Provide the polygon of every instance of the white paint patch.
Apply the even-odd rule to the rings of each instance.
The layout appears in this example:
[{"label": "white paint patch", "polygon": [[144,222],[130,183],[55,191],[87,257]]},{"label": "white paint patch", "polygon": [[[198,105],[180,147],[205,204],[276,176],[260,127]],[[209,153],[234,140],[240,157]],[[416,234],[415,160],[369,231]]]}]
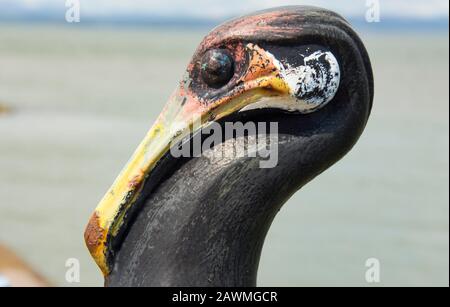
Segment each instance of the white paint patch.
[{"label": "white paint patch", "polygon": [[[285,65],[268,52],[267,53],[272,56],[275,65],[279,70],[282,77],[288,85],[290,89],[290,95],[294,98],[296,103],[290,103],[282,109],[293,110],[303,113],[310,113],[323,107],[333,99],[338,90],[340,81],[340,70],[338,62],[334,55],[329,51],[321,51],[319,50],[304,58],[304,65],[293,67],[288,64]],[[279,107],[280,103],[275,103],[278,105],[272,107]],[[269,103],[266,100],[265,104]]]}]

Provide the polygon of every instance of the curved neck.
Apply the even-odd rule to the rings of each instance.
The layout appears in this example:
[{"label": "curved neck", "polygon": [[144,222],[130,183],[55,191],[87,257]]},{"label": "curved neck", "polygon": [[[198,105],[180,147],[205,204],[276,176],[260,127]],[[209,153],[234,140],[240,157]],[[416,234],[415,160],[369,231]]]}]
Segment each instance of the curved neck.
[{"label": "curved neck", "polygon": [[[258,159],[252,158],[233,159],[231,163],[224,159],[213,161],[207,157],[200,157],[189,161],[163,183],[149,198],[130,228],[125,240],[115,258],[114,268],[106,283],[110,286],[255,286],[260,256],[266,234],[276,214],[281,206],[288,198],[286,178],[279,173],[279,169],[259,169]],[[226,142],[219,147],[227,146]],[[272,192],[277,188],[277,193]]]},{"label": "curved neck", "polygon": [[[322,117],[330,114],[312,116],[307,118],[272,112],[265,117],[257,112],[253,114],[262,120],[280,123],[276,140],[278,147],[278,165],[273,168],[260,168],[260,159],[252,157],[232,158],[223,157],[218,153],[232,151],[236,143],[242,144],[242,138],[229,139],[209,150],[202,157],[189,159],[172,170],[162,161],[160,169],[165,170],[153,172],[157,176],[166,178],[155,190],[143,188],[148,195],[142,197],[143,203],[137,215],[128,226],[122,244],[115,249],[112,273],[106,279],[106,285],[111,286],[255,286],[259,261],[265,237],[276,214],[289,197],[305,184],[342,157],[350,147],[336,146],[349,141],[347,135],[359,130],[337,129],[332,120],[321,125],[320,132],[315,132],[313,121],[324,122]],[[167,177],[163,176],[164,171],[169,173]],[[158,181],[149,179],[149,183]]]}]

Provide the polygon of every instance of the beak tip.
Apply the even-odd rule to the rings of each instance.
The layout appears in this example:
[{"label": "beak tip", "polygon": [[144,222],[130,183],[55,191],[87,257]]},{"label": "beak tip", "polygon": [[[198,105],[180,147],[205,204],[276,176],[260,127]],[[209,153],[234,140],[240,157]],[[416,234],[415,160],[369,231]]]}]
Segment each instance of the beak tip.
[{"label": "beak tip", "polygon": [[89,221],[84,234],[85,243],[89,251],[99,266],[104,275],[108,275],[108,271],[103,250],[104,245],[106,241],[106,231],[100,226],[98,212],[94,212]]}]

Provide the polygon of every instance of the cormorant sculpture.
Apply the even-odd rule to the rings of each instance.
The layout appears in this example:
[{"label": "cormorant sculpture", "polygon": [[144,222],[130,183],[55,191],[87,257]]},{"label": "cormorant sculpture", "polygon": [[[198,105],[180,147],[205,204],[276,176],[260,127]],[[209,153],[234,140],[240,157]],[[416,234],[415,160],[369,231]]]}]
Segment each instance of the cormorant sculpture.
[{"label": "cormorant sculpture", "polygon": [[[373,77],[368,55],[359,37],[342,17],[327,10],[304,6],[291,6],[262,11],[230,21],[216,28],[205,37],[196,51],[179,86],[131,159],[96,209],[86,229],[85,237],[88,248],[104,274],[106,286],[254,286],[261,252],[266,234],[279,209],[298,190],[345,155],[354,145],[365,128],[373,102]],[[240,156],[230,159],[213,153],[231,151],[243,136],[233,135],[203,151],[201,157],[174,157],[170,149],[192,141],[199,130],[215,123],[223,126],[226,122],[259,123],[278,123],[278,134],[268,138],[278,147],[278,162],[275,167],[259,167],[263,157]],[[196,131],[193,118],[201,118]]]}]

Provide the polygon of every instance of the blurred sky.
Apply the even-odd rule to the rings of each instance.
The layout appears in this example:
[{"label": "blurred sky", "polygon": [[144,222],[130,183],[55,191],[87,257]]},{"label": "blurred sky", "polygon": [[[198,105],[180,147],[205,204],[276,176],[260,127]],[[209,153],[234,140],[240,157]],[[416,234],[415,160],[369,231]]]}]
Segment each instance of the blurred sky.
[{"label": "blurred sky", "polygon": [[[245,0],[228,0],[224,1],[200,0],[191,1],[181,0],[129,0],[80,0],[82,16],[95,17],[118,15],[153,15],[163,17],[181,16],[188,18],[222,19],[260,9],[283,5],[291,5],[306,4],[324,7],[334,10],[348,17],[355,16],[364,16],[367,7],[366,5],[374,0]],[[448,18],[449,0],[379,0],[381,13],[381,17],[388,17],[422,19],[437,19]],[[0,16],[43,13],[58,12],[65,9],[65,0],[0,0]]]}]

